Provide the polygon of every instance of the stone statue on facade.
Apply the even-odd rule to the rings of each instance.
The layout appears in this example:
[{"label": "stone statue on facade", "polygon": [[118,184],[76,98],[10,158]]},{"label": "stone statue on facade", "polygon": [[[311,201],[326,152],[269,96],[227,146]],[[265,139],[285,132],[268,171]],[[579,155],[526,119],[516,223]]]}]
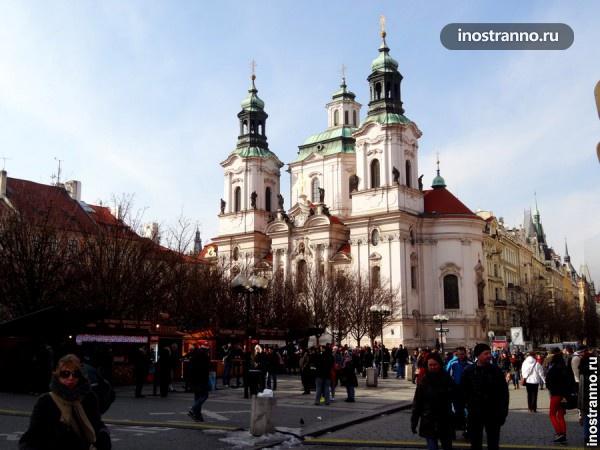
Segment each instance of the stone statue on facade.
[{"label": "stone statue on facade", "polygon": [[324,202],[325,193],[325,189],[320,187],[318,188],[319,196],[319,202],[322,203]]},{"label": "stone statue on facade", "polygon": [[220,213],[223,214],[225,213],[226,202],[221,198],[220,201]]},{"label": "stone statue on facade", "polygon": [[278,205],[278,209],[283,210],[284,208],[284,198],[281,194],[277,194]]},{"label": "stone statue on facade", "polygon": [[394,166],[392,170],[393,180],[393,182],[398,184],[399,182],[400,173],[398,169]]},{"label": "stone statue on facade", "polygon": [[256,203],[257,197],[258,196],[255,190],[251,194],[251,207],[254,209],[256,209],[257,205]]},{"label": "stone statue on facade", "polygon": [[354,174],[350,176],[349,183],[350,193],[354,192],[354,191],[358,190],[359,181],[359,177],[355,174]]},{"label": "stone statue on facade", "polygon": [[424,175],[420,175],[418,179],[418,185],[419,191],[423,191],[423,182],[422,180]]}]

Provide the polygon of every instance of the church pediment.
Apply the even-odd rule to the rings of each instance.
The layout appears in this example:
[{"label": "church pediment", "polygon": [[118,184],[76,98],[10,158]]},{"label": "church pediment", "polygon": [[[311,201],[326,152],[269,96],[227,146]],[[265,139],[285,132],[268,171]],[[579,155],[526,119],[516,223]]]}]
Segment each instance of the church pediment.
[{"label": "church pediment", "polygon": [[369,256],[369,260],[372,261],[380,261],[382,258],[381,254],[380,254],[377,252],[372,252]]}]

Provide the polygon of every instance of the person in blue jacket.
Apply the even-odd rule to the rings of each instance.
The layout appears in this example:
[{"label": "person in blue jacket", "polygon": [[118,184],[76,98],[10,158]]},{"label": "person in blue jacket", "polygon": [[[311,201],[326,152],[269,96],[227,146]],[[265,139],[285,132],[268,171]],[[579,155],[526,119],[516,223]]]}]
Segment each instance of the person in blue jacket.
[{"label": "person in blue jacket", "polygon": [[[445,368],[446,371],[450,376],[458,387],[461,382],[462,375],[465,368],[472,364],[472,362],[468,360],[465,347],[458,347],[453,358],[448,362]],[[464,430],[466,436],[465,417],[465,407],[464,402],[461,396],[455,396],[452,403],[454,414],[454,428],[458,430]]]}]

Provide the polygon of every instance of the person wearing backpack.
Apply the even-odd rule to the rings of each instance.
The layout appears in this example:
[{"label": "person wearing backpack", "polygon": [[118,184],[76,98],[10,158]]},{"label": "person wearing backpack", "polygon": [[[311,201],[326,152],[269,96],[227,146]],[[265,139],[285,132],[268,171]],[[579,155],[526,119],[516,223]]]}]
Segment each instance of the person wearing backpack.
[{"label": "person wearing backpack", "polygon": [[562,401],[567,398],[567,403],[575,391],[576,393],[576,386],[570,369],[566,366],[564,358],[558,348],[549,364],[548,371],[546,375],[546,383],[550,396],[550,403],[549,414],[552,425],[556,433],[554,443],[567,443],[566,430],[566,423],[564,418],[567,404]]},{"label": "person wearing backpack", "polygon": [[521,367],[522,382],[525,386],[527,391],[528,408],[529,412],[536,413],[537,411],[537,403],[538,391],[541,384],[545,383],[545,375],[542,366],[537,362],[535,352],[530,352]]}]

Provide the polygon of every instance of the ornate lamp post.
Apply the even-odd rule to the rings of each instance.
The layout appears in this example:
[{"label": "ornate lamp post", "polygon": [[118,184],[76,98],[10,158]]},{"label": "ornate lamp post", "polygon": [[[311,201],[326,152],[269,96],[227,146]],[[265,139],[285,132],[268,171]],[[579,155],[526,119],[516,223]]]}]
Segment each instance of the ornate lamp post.
[{"label": "ornate lamp post", "polygon": [[437,314],[433,316],[433,320],[439,324],[439,328],[435,330],[439,332],[440,339],[439,337],[440,345],[440,351],[443,356],[444,352],[443,339],[443,334],[448,330],[444,330],[443,325],[444,323],[449,321],[449,317],[447,315],[441,314]]},{"label": "ornate lamp post", "polygon": [[[231,282],[231,287],[234,293],[244,294],[245,300],[245,319],[246,351],[249,351],[250,347],[251,334],[250,325],[251,294],[254,293],[258,294],[266,289],[268,285],[268,279],[259,275],[253,275],[247,278],[244,274],[240,273]],[[244,397],[248,399],[248,394],[249,366],[245,363],[243,367],[244,391]]]},{"label": "ornate lamp post", "polygon": [[389,306],[385,305],[374,305],[370,307],[370,311],[374,318],[376,318],[379,326],[379,330],[381,335],[381,344],[383,348],[383,326],[384,318],[390,315],[391,313]]},{"label": "ornate lamp post", "polygon": [[245,310],[246,316],[245,320],[246,328],[246,338],[250,340],[250,310],[251,306],[250,301],[250,297],[252,293],[259,293],[265,290],[268,285],[268,281],[265,277],[258,275],[253,275],[247,278],[244,274],[240,273],[231,281],[231,288],[236,293],[244,294],[245,298]]}]

